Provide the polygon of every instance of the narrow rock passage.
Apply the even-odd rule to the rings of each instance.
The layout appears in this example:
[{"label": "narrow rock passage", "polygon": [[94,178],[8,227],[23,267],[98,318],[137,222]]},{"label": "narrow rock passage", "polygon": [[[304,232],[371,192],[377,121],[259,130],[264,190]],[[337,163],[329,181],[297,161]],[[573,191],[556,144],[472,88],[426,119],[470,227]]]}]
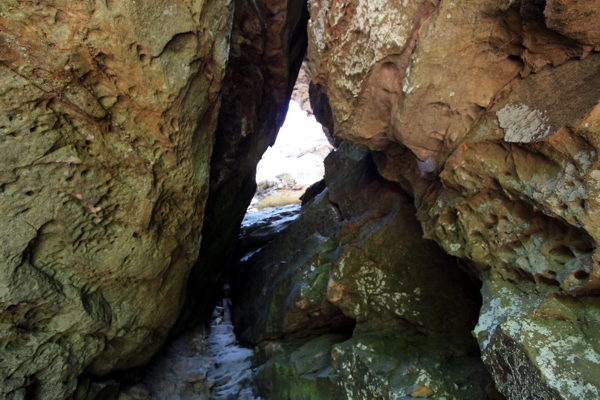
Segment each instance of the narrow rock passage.
[{"label": "narrow rock passage", "polygon": [[253,393],[254,383],[252,369],[253,350],[241,347],[237,345],[231,318],[230,303],[229,297],[224,297],[213,313],[213,323],[207,345],[206,355],[212,362],[208,375],[208,381],[213,383],[210,395],[210,400],[259,400]]},{"label": "narrow rock passage", "polygon": [[255,393],[252,366],[254,350],[238,346],[231,319],[230,300],[226,296],[228,285],[224,289],[225,296],[216,307],[213,313],[212,323],[209,332],[206,326],[199,326],[183,333],[164,349],[163,353],[150,364],[141,383],[124,388],[119,395],[119,400],[156,400],[163,399],[188,400],[261,400]]}]

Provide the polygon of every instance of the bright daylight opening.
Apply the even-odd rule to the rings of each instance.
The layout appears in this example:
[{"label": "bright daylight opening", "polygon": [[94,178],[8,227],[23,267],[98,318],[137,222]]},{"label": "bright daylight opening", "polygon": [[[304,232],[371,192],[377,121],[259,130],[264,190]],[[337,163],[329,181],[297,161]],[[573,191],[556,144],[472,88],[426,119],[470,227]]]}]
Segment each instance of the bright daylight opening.
[{"label": "bright daylight opening", "polygon": [[323,161],[332,148],[325,135],[321,126],[310,112],[304,111],[296,101],[291,100],[286,118],[277,136],[276,143],[265,152],[257,167],[256,179],[258,186],[257,191],[248,211],[258,211],[268,208],[300,203],[300,197],[310,185],[322,179],[324,174],[324,168]]}]

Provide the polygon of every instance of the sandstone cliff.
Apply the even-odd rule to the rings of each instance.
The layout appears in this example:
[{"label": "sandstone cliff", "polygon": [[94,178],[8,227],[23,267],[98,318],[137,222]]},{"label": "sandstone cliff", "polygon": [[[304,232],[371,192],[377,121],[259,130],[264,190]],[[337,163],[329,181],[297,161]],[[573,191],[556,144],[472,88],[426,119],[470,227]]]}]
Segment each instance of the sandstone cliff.
[{"label": "sandstone cliff", "polygon": [[[326,164],[326,188],[315,189],[298,220],[230,274],[236,293],[235,317],[242,340],[259,346],[258,384],[266,398],[380,398],[411,397],[500,398],[494,386],[507,398],[583,399],[600,397],[600,268],[599,241],[600,25],[598,1],[534,0],[402,0],[317,0],[303,1],[255,0],[3,1],[0,5],[0,382],[0,397],[42,399],[114,397],[113,383],[92,384],[90,380],[146,363],[160,348],[174,325],[177,332],[211,314],[233,253],[239,224],[254,192],[256,162],[275,138],[304,58],[312,109],[338,149]],[[305,83],[297,96],[306,98]]]}]

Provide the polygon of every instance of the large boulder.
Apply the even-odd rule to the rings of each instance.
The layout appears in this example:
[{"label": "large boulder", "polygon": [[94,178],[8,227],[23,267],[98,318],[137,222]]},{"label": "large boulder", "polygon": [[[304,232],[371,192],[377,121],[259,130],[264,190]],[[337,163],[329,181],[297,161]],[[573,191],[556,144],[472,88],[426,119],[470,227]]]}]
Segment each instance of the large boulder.
[{"label": "large boulder", "polygon": [[186,279],[198,255],[204,207],[208,195],[209,169],[219,106],[219,93],[229,49],[232,6],[229,0],[86,1],[57,0],[30,2],[7,0],[0,4],[0,227],[0,343],[0,398],[62,399],[71,395],[77,387],[77,376],[83,371],[98,375],[143,364],[161,347],[182,306]]},{"label": "large boulder", "polygon": [[500,391],[511,400],[537,396],[569,399],[598,397],[600,368],[597,334],[589,331],[599,310],[594,297],[599,291],[598,221],[598,145],[600,93],[595,83],[600,63],[600,55],[594,52],[600,38],[594,17],[599,3],[592,1],[575,6],[561,1],[537,1],[395,2],[361,3],[323,0],[310,3],[309,56],[315,87],[329,108],[336,135],[379,151],[373,156],[380,172],[387,180],[397,182],[413,196],[425,237],[435,239],[447,253],[458,257],[474,279],[482,281],[483,307],[475,332],[486,363]]},{"label": "large boulder", "polygon": [[339,308],[332,305],[325,297],[325,287],[329,279],[331,253],[337,246],[336,236],[340,227],[339,213],[335,206],[330,203],[327,190],[318,196],[304,208],[300,216],[270,242],[250,256],[243,259],[237,266],[238,272],[232,274],[232,299],[234,303],[234,322],[239,333],[238,338],[244,342],[256,344],[264,340],[276,338],[298,332],[304,335],[313,330],[325,327],[334,329],[349,325],[353,322],[344,316]]}]

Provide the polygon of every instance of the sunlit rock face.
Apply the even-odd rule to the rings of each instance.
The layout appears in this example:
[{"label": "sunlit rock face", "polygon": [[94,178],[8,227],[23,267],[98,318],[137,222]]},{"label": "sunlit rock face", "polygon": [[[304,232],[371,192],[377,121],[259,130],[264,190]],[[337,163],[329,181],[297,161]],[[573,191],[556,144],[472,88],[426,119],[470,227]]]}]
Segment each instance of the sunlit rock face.
[{"label": "sunlit rock face", "polygon": [[303,62],[298,74],[291,97],[292,99],[300,105],[301,109],[305,111],[309,116],[313,116],[313,111],[311,105],[309,95],[309,88],[312,81],[312,76],[310,70],[310,63],[306,58]]},{"label": "sunlit rock face", "polygon": [[597,398],[600,394],[600,353],[597,330],[599,308],[595,299],[600,283],[599,257],[595,249],[600,238],[598,134],[600,129],[600,92],[595,82],[600,69],[600,56],[595,51],[600,43],[597,18],[598,2],[589,1],[578,10],[564,2],[506,2],[478,1],[456,2],[382,2],[318,0],[310,1],[309,54],[314,82],[331,109],[336,135],[376,150],[375,161],[382,176],[399,183],[415,198],[416,211],[426,237],[436,240],[446,252],[462,259],[482,282],[483,306],[475,332],[485,361],[506,398],[519,399],[537,395],[548,398]]},{"label": "sunlit rock face", "polygon": [[208,194],[209,162],[213,147],[222,77],[228,56],[232,6],[228,0],[84,1],[60,1],[26,2],[7,0],[0,4],[0,151],[0,343],[0,397],[58,399],[70,396],[76,389],[78,376],[83,370],[98,375],[143,364],[159,349],[181,308],[185,281],[198,254],[204,206]]}]

